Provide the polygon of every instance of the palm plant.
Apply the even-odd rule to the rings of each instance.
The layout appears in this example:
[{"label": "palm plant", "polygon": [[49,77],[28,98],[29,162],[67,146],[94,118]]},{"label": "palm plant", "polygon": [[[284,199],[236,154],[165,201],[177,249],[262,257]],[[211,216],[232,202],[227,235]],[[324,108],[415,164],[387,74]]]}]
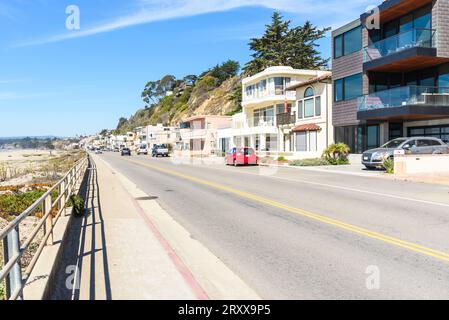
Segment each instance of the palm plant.
[{"label": "palm plant", "polygon": [[347,164],[348,162],[348,156],[350,152],[350,150],[349,146],[343,143],[337,143],[331,145],[327,148],[324,150],[323,157],[332,164],[337,165],[343,164]]}]

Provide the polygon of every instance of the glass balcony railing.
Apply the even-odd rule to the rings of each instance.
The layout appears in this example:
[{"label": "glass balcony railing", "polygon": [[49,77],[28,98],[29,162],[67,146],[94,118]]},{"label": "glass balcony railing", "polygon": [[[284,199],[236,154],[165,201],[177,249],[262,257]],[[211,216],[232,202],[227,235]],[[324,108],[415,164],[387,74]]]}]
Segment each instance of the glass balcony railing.
[{"label": "glass balcony railing", "polygon": [[420,29],[416,28],[401,33],[374,43],[369,46],[364,48],[364,62],[368,62],[391,55],[392,54],[408,49],[417,47],[430,48],[435,47],[435,35],[436,31],[431,29]]},{"label": "glass balcony railing", "polygon": [[399,107],[415,105],[428,106],[445,106],[449,107],[449,87],[436,87],[414,86],[404,86],[374,93],[360,97],[358,103],[358,111],[366,111]]}]

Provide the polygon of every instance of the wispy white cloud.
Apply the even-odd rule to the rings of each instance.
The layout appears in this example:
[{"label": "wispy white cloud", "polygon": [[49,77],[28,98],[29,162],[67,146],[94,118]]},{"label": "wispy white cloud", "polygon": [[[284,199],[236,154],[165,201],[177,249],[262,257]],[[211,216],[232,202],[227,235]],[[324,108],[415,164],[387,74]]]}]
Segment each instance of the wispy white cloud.
[{"label": "wispy white cloud", "polygon": [[[105,33],[128,27],[160,21],[179,18],[188,17],[210,13],[222,12],[238,8],[254,6],[300,14],[306,17],[319,17],[324,20],[329,19],[346,21],[348,19],[356,17],[360,13],[360,9],[365,7],[373,1],[369,0],[351,0],[342,5],[341,0],[136,0],[135,7],[135,12],[127,15],[114,18],[109,21],[91,25],[78,31],[73,31],[17,44],[15,47],[30,46],[63,41],[76,38],[91,36],[96,34]],[[331,24],[329,20],[326,24]]]}]

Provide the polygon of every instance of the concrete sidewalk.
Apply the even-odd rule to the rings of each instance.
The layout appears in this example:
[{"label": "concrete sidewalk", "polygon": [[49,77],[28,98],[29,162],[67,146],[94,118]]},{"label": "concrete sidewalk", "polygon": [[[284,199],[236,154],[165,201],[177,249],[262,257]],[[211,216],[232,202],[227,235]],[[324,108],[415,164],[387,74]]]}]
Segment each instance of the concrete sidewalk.
[{"label": "concrete sidewalk", "polygon": [[[207,299],[207,296],[185,266],[151,223],[143,214],[135,198],[131,197],[114,173],[101,161],[91,162],[88,184],[85,187],[87,214],[85,218],[75,219],[71,226],[60,266],[57,272],[54,285],[51,291],[51,299],[62,300],[108,300],[135,299],[140,300]],[[72,283],[79,284],[71,288]]]}]

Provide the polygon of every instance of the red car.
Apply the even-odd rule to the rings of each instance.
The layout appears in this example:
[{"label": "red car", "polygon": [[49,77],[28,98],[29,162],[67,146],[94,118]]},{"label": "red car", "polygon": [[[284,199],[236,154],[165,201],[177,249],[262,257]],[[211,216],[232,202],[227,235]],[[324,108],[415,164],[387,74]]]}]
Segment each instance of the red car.
[{"label": "red car", "polygon": [[226,163],[226,165],[232,165],[236,166],[241,165],[258,165],[258,163],[259,159],[254,150],[254,149],[246,147],[237,147],[239,148],[234,148],[229,151],[228,152],[225,159]]}]

